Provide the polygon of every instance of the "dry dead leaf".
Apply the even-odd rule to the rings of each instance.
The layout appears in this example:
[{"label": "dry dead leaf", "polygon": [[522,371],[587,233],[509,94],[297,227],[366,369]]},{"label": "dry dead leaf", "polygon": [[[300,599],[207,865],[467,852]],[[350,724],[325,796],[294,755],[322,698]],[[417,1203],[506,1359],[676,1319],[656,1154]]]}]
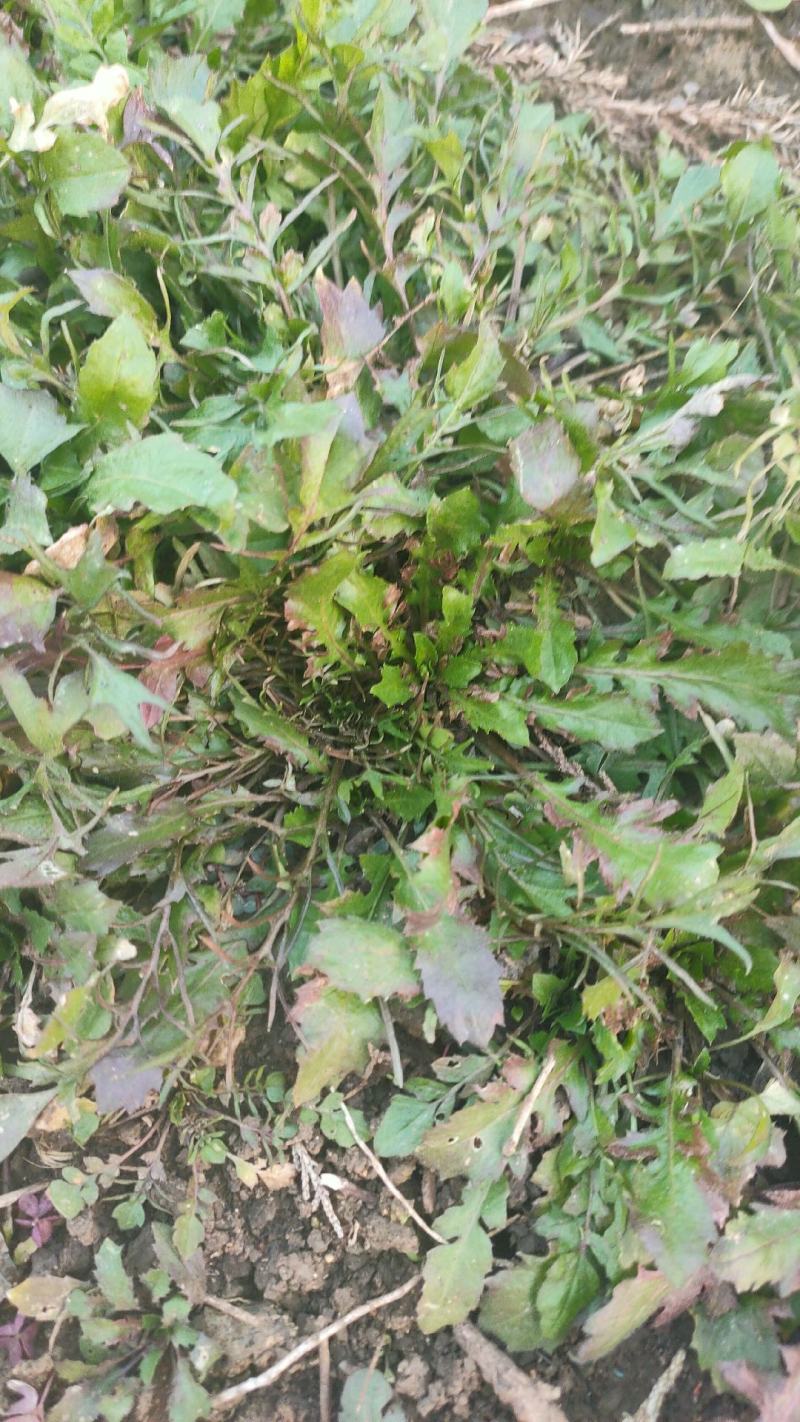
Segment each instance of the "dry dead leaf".
[{"label": "dry dead leaf", "polygon": [[90,83],[58,91],[48,98],[39,121],[35,123],[33,110],[30,103],[19,104],[12,96],[8,102],[14,121],[14,129],[8,142],[12,152],[32,151],[45,152],[53,147],[57,137],[56,128],[75,125],[98,127],[104,137],[108,137],[108,111],[126,96],[130,87],[127,71],[122,65],[100,65]]},{"label": "dry dead leaf", "polygon": [[271,1191],[289,1188],[293,1184],[296,1171],[294,1165],[288,1161],[274,1163],[264,1169],[258,1171],[260,1181]]},{"label": "dry dead leaf", "polygon": [[[59,567],[68,571],[73,570],[81,560],[86,550],[91,532],[95,528],[99,536],[103,554],[107,553],[117,540],[118,532],[116,521],[112,516],[100,516],[91,523],[83,523],[66,530],[58,539],[45,550],[47,557]],[[26,566],[25,573],[34,576],[40,572],[40,565],[37,560],[33,560]]]}]

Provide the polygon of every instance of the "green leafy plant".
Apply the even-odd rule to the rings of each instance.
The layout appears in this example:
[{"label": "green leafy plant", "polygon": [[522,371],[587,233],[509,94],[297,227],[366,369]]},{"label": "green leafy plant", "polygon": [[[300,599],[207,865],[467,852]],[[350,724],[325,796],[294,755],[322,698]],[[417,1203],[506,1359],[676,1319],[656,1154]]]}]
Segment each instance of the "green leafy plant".
[{"label": "green leafy plant", "polygon": [[[187,7],[123,0],[95,8],[53,0],[20,8],[0,31],[0,673],[2,957],[16,996],[5,1044],[0,1153],[9,1157],[47,1108],[59,1110],[80,1151],[115,1113],[163,1106],[196,1176],[173,1226],[152,1222],[159,1266],[132,1282],[116,1237],[97,1251],[94,1283],[64,1294],[80,1358],[58,1357],[55,1416],[125,1416],[139,1392],[159,1388],[173,1422],[202,1416],[213,1359],[192,1319],[208,1198],[198,1172],[230,1166],[250,1189],[303,1125],[345,1150],[356,1139],[339,1107],[369,1068],[382,1094],[351,1109],[353,1128],[383,1159],[412,1158],[453,1186],[424,1262],[418,1321],[424,1333],[462,1321],[471,1311],[511,1349],[555,1348],[582,1324],[586,1361],[604,1354],[656,1313],[693,1309],[697,1355],[720,1386],[783,1403],[797,1370],[790,1342],[798,1305],[794,1207],[770,1178],[796,1125],[798,810],[796,754],[800,465],[796,197],[767,142],[734,145],[716,162],[692,163],[664,144],[635,171],[577,114],[564,114],[469,54],[484,5],[361,6],[342,0],[271,8],[253,0]],[[122,1192],[118,1167],[98,1154],[54,1169],[47,1196],[66,1220],[110,1201],[120,1240],[153,1214],[144,1187]],[[508,1192],[533,1181],[536,1252],[500,1266],[492,1237],[506,1228]],[[269,1035],[290,1023],[301,1040],[291,1081]],[[364,1407],[399,1417],[383,1375],[372,1374]],[[244,1077],[235,1055],[245,1036],[267,1066]],[[343,1419],[362,1406],[355,1373],[340,1403]]]}]

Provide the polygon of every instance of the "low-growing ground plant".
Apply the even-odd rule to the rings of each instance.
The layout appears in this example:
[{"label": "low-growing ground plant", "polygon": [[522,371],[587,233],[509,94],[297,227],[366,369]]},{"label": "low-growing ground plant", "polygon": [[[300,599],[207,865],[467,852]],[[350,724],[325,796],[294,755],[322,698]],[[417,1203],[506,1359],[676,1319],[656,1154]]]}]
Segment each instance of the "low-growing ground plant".
[{"label": "low-growing ground plant", "polygon": [[[691,162],[665,139],[632,166],[578,113],[564,114],[470,54],[483,0],[307,0],[285,7],[267,0],[29,0],[0,19],[0,709],[4,1012],[0,1149],[7,1158],[45,1121],[71,1148],[42,1156],[32,1196],[23,1172],[8,1235],[19,1267],[0,1341],[14,1363],[35,1355],[57,1316],[49,1368],[23,1402],[34,1416],[126,1418],[149,1388],[172,1422],[192,1422],[212,1406],[214,1351],[197,1320],[197,1273],[216,1168],[228,1166],[248,1188],[304,1159],[297,1131],[312,1126],[340,1148],[366,1142],[387,1167],[410,1157],[448,1185],[422,1254],[418,1325],[426,1334],[476,1317],[510,1351],[553,1350],[568,1339],[588,1363],[655,1317],[691,1311],[699,1364],[775,1422],[796,1416],[800,1291],[796,1169],[799,829],[796,751],[800,489],[800,326],[797,191],[766,143],[735,144],[713,162]],[[188,1195],[167,1219],[147,1177],[133,1185],[107,1126],[158,1100],[153,1145],[185,1153]],[[100,1200],[109,1223],[89,1280],[25,1272],[37,1249]],[[512,1197],[529,1210],[534,1252],[510,1261],[492,1257]],[[124,1250],[151,1219],[158,1265],[137,1276]]]}]

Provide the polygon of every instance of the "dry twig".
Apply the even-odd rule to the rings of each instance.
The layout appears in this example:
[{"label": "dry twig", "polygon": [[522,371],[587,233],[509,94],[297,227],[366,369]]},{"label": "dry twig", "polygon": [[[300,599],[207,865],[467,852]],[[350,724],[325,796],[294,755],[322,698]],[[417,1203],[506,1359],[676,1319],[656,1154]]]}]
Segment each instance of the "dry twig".
[{"label": "dry twig", "polygon": [[319,1365],[319,1406],[320,1422],[331,1422],[330,1400],[330,1348],[328,1340],[324,1339],[320,1344],[318,1361]]},{"label": "dry twig", "polygon": [[[265,1389],[306,1356],[362,1318],[382,1310],[409,1294],[421,1281],[421,1275],[415,1275],[401,1286],[387,1294],[379,1296],[355,1308],[338,1320],[301,1342],[279,1361],[260,1373],[224,1389],[213,1398],[211,1405],[212,1411],[220,1411],[236,1403],[252,1392]],[[562,1417],[549,1419],[543,1416],[539,1422],[563,1422]]]},{"label": "dry twig", "polygon": [[548,6],[559,2],[559,0],[505,0],[499,4],[490,6],[487,17],[489,21],[512,16]]},{"label": "dry twig", "polygon": [[454,1328],[454,1336],[464,1353],[475,1363],[486,1382],[492,1389],[500,1402],[509,1408],[518,1422],[567,1422],[566,1416],[559,1404],[560,1389],[523,1371],[475,1327],[469,1323],[461,1323]]},{"label": "dry twig", "polygon": [[378,1177],[393,1196],[422,1230],[437,1243],[443,1244],[446,1240],[425,1221],[390,1178],[379,1160],[360,1136],[346,1103],[342,1100],[340,1107],[348,1127],[358,1148],[369,1162]]},{"label": "dry twig", "polygon": [[622,1422],[658,1422],[667,1396],[675,1384],[683,1369],[686,1359],[685,1350],[681,1349],[673,1357],[668,1366],[657,1380],[647,1398],[642,1402],[634,1415],[625,1414]]},{"label": "dry twig", "polygon": [[800,72],[800,49],[797,44],[781,34],[773,22],[764,16],[759,15],[762,26],[770,40],[790,66],[796,71]]},{"label": "dry twig", "polygon": [[627,23],[620,25],[618,32],[626,36],[684,34],[715,32],[746,32],[752,27],[752,16],[712,16],[703,18],[697,17],[676,17],[660,20]]}]

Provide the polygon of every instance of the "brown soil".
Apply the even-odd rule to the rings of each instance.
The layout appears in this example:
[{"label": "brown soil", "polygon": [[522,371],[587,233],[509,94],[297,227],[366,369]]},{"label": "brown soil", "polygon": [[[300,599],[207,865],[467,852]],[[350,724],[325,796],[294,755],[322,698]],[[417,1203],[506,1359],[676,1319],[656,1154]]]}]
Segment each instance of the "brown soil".
[{"label": "brown soil", "polygon": [[[630,97],[649,99],[661,96],[730,101],[741,87],[787,98],[787,104],[800,100],[800,77],[780,54],[749,7],[726,0],[661,0],[648,6],[636,0],[557,0],[554,4],[508,21],[509,25],[529,39],[548,39],[560,23],[574,30],[579,24],[583,39],[589,38],[592,67],[615,70],[626,76],[625,93]],[[713,19],[716,15],[751,21],[746,31],[734,32],[699,30],[661,34],[626,35],[622,28],[628,24],[656,24],[669,20]],[[800,10],[792,7],[785,13],[767,16],[785,38],[800,42]]]}]

